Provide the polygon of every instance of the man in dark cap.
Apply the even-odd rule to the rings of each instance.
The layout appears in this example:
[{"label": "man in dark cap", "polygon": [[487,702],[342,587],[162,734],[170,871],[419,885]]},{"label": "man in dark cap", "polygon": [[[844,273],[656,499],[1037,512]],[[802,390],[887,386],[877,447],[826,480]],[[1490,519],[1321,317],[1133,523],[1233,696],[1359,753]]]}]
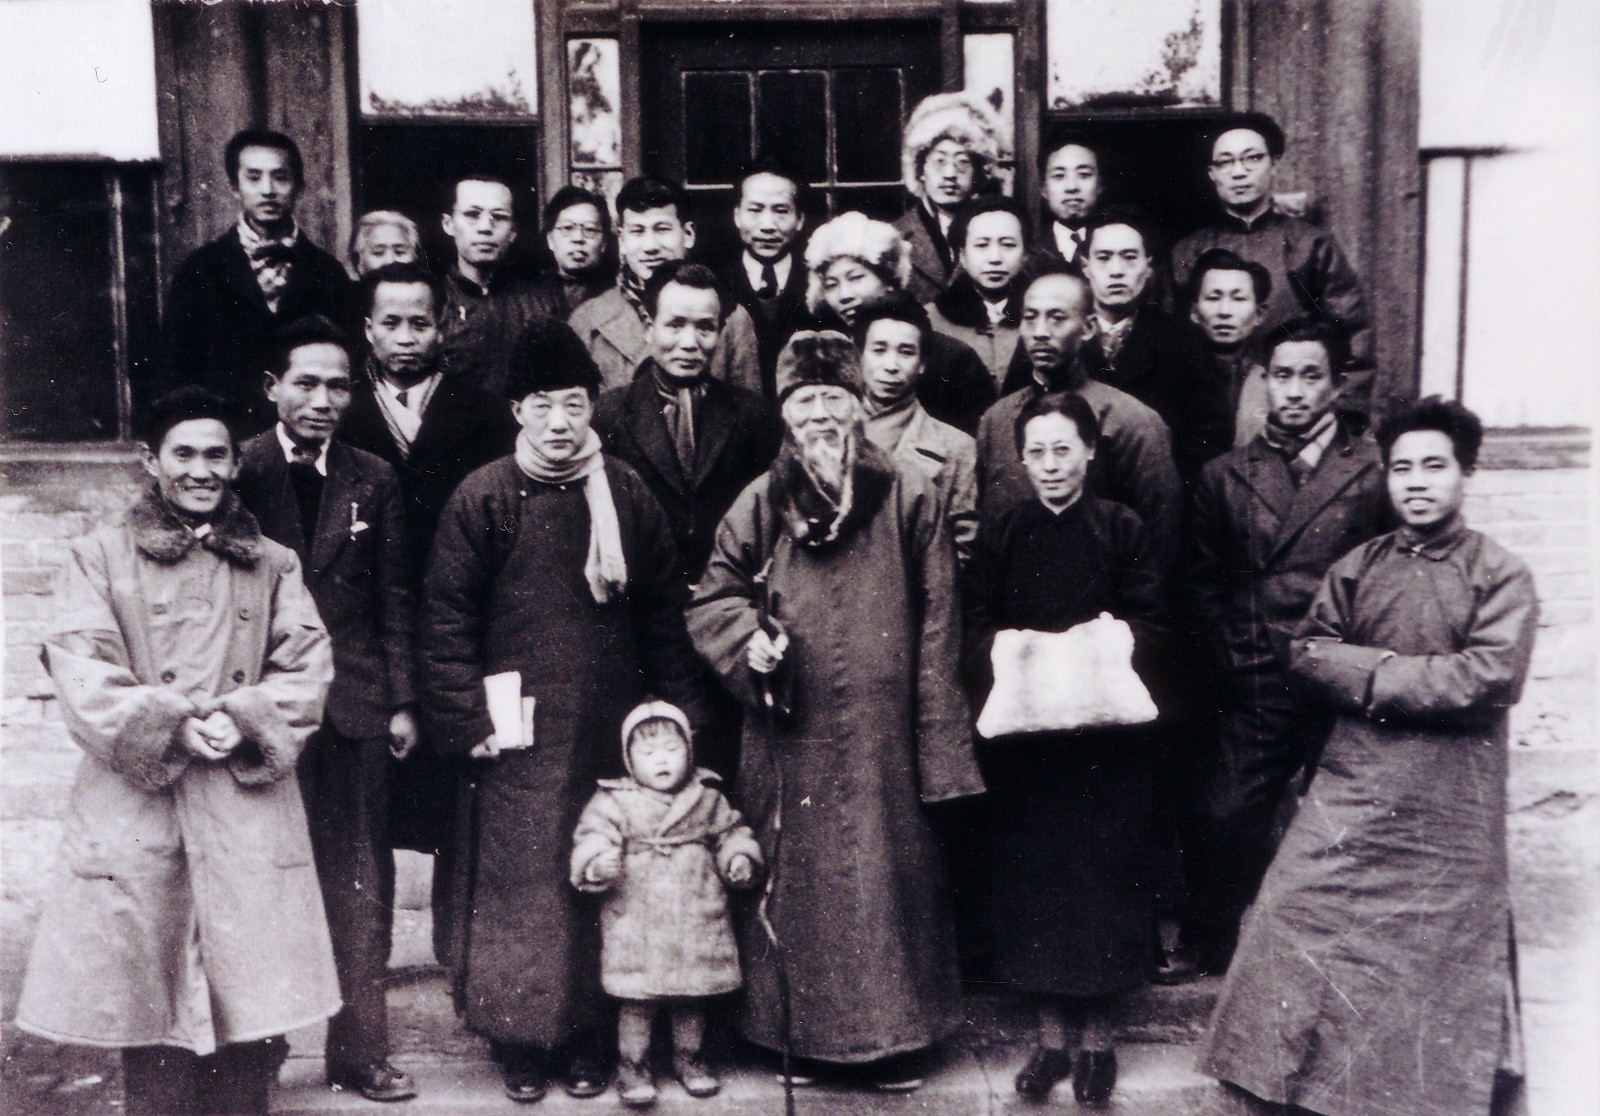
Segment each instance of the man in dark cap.
[{"label": "man in dark cap", "polygon": [[955,554],[936,483],[921,470],[901,467],[863,434],[862,380],[855,347],[838,332],[796,333],[777,361],[776,388],[787,437],[768,476],[747,487],[724,519],[687,617],[696,648],[746,709],[739,778],[748,817],[759,833],[772,875],[767,911],[787,970],[788,997],[780,994],[777,953],[754,916],[740,926],[748,972],[740,1028],[750,1041],[815,1062],[861,1065],[877,1088],[902,1091],[917,1087],[921,1071],[912,1054],[946,1036],[960,1021],[956,950],[944,871],[924,805],[982,792],[958,670],[959,623],[954,581]]},{"label": "man in dark cap", "polygon": [[1257,112],[1230,114],[1214,129],[1208,173],[1221,207],[1215,221],[1180,241],[1172,252],[1173,279],[1178,289],[1185,289],[1199,257],[1210,248],[1226,248],[1269,269],[1271,281],[1262,324],[1263,330],[1307,314],[1321,314],[1334,320],[1350,340],[1349,376],[1339,410],[1366,412],[1369,405],[1373,359],[1372,319],[1360,281],[1332,232],[1309,220],[1285,211],[1273,196],[1274,174],[1285,149],[1285,134],[1271,116]]},{"label": "man in dark cap", "polygon": [[[600,984],[598,906],[567,883],[572,832],[597,778],[623,774],[615,749],[595,744],[618,739],[625,714],[648,694],[670,700],[700,724],[699,668],[683,625],[687,591],[666,518],[644,482],[625,463],[605,457],[590,424],[601,375],[570,327],[545,318],[532,324],[512,349],[505,392],[520,429],[514,452],[468,475],[448,502],[438,525],[423,614],[424,709],[430,744],[444,754],[473,759],[453,895],[450,961],[455,992],[468,1028],[488,1039],[511,1100],[530,1103],[543,1096],[556,1057],[573,1096],[596,1096],[607,1087],[609,1053],[602,1036],[616,1033]],[[486,695],[508,688],[510,713]]]}]

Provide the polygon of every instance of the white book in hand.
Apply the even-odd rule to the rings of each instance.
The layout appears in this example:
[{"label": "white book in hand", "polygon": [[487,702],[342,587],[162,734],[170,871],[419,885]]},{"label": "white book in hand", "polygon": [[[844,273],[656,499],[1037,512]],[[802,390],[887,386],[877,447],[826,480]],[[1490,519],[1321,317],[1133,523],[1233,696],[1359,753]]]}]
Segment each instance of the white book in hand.
[{"label": "white book in hand", "polygon": [[488,710],[495,736],[502,750],[524,749],[532,747],[534,740],[534,718],[535,698],[521,695],[522,678],[519,671],[508,671],[484,677],[483,682]]}]

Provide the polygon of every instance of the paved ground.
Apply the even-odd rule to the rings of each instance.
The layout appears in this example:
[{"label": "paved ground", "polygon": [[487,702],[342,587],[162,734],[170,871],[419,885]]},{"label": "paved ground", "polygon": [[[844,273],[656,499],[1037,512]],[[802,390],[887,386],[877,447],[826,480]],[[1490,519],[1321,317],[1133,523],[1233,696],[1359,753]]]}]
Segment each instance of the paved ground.
[{"label": "paved ground", "polygon": [[[1594,1116],[1600,1109],[1600,757],[1595,730],[1594,523],[1590,475],[1577,468],[1480,473],[1468,518],[1530,560],[1538,580],[1545,615],[1528,690],[1513,719],[1509,833],[1533,1116]],[[0,751],[0,1018],[10,1019],[37,909],[57,870],[61,806],[76,759],[37,668],[35,631],[51,610],[49,566],[59,558],[60,543],[116,509],[101,488],[64,482],[45,496],[0,495],[7,671]],[[407,908],[398,925],[391,1001],[399,1061],[418,1076],[426,1096],[394,1110],[414,1116],[512,1109],[500,1095],[479,1043],[455,1024],[438,973],[427,967],[425,866],[412,861],[404,873]],[[1025,1019],[1017,1005],[980,997],[972,1003],[973,1022],[922,1091],[908,1098],[869,1097],[859,1091],[822,1089],[802,1095],[799,1112],[987,1112],[1016,1107],[1009,1081],[1022,1057]],[[1227,1097],[1189,1069],[1189,1041],[1202,1022],[1211,991],[1203,987],[1148,997],[1124,1022],[1128,1046],[1118,1111],[1129,1113],[1226,1113]],[[33,1042],[7,1027],[0,1112],[44,1116],[107,1116],[120,1111],[115,1055]],[[320,1085],[319,1035],[299,1034],[276,1101],[282,1112],[381,1111],[355,1098],[334,1095]],[[741,1062],[732,1073],[723,1099],[694,1103],[669,1086],[664,1112],[781,1112],[781,1094],[765,1072]],[[552,1096],[543,1112],[616,1111],[614,1097],[583,1103]]]}]

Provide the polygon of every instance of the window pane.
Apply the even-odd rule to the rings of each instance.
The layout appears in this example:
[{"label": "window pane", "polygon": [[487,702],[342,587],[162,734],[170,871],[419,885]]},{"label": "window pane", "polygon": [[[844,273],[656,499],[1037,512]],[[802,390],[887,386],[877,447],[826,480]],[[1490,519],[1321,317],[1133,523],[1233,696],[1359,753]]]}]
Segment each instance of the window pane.
[{"label": "window pane", "polygon": [[686,182],[696,184],[727,184],[732,182],[741,166],[750,156],[750,96],[748,76],[741,73],[698,72],[684,74],[684,119]]},{"label": "window pane", "polygon": [[903,187],[897,186],[841,188],[835,191],[835,214],[857,209],[873,219],[891,222],[899,218],[905,210]]},{"label": "window pane", "polygon": [[117,436],[117,367],[113,297],[112,217],[104,167],[14,164],[0,169],[0,319],[6,326],[0,330],[0,438],[29,441],[109,440]]},{"label": "window pane", "polygon": [[361,0],[356,12],[362,111],[365,115],[411,117],[471,115],[480,118],[526,118],[537,113],[537,66],[535,54],[534,5],[524,0]]},{"label": "window pane", "polygon": [[760,76],[759,133],[758,150],[786,159],[802,175],[814,183],[827,180],[827,130],[826,75],[820,72],[767,72]]},{"label": "window pane", "polygon": [[904,118],[898,69],[886,68],[841,69],[834,74],[834,98],[836,121],[837,174],[840,181],[897,181],[900,177],[900,129]]}]

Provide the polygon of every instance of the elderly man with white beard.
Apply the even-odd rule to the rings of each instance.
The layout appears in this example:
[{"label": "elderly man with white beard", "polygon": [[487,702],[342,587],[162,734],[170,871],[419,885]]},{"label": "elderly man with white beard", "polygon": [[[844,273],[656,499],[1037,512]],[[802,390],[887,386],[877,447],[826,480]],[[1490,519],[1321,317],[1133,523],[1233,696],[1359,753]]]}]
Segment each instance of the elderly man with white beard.
[{"label": "elderly man with white beard", "polygon": [[[757,916],[745,918],[740,928],[748,972],[740,1025],[745,1038],[772,1050],[787,1048],[804,1062],[853,1067],[874,1088],[904,1091],[919,1085],[919,1055],[960,1022],[955,944],[944,871],[925,806],[982,792],[971,744],[967,705],[958,679],[959,627],[954,581],[955,555],[939,491],[922,470],[902,467],[863,435],[862,382],[854,346],[840,333],[796,333],[780,356],[775,375],[786,440],[772,469],[745,489],[719,527],[710,562],[687,612],[694,646],[747,708],[738,781],[742,803],[763,844],[771,877],[765,908],[776,950]],[[784,1027],[779,965],[786,969],[790,1026]]]}]

